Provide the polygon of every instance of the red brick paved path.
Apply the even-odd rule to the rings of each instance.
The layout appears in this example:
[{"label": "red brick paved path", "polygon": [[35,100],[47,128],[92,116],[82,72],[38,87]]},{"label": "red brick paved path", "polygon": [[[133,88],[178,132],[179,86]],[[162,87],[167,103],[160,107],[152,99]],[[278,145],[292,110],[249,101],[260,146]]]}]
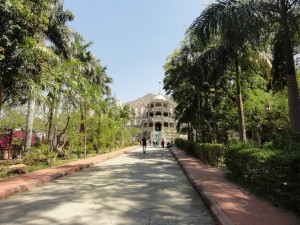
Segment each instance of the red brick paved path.
[{"label": "red brick paved path", "polygon": [[204,198],[209,206],[219,224],[226,225],[234,224],[239,225],[300,225],[300,218],[295,214],[273,206],[269,203],[256,197],[230,182],[224,178],[224,173],[221,171],[208,165],[204,164],[195,158],[186,154],[175,147],[172,147],[171,151],[186,173],[191,181]]}]

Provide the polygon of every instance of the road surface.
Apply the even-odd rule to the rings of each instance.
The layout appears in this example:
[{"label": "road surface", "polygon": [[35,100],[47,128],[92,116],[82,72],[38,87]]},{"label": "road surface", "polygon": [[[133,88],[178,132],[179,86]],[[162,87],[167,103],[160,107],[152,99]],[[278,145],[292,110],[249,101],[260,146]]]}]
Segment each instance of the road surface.
[{"label": "road surface", "polygon": [[48,184],[0,201],[0,224],[14,224],[47,225],[52,224],[73,225],[77,224],[130,225],[199,225],[211,225],[216,224],[202,200],[189,182],[179,166],[167,149],[148,147],[146,155],[142,153],[142,148],[103,162],[95,166],[56,180]]}]

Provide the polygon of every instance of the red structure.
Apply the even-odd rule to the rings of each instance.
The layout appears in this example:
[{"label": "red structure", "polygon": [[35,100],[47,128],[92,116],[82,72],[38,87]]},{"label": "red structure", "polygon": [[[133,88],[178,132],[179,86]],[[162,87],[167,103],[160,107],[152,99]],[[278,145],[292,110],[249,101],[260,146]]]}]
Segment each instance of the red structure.
[{"label": "red structure", "polygon": [[[4,159],[4,160],[13,158],[11,157],[13,156],[20,155],[21,153],[22,147],[24,143],[25,139],[25,132],[22,130],[13,131],[12,129],[9,129],[2,132],[0,132],[0,159]],[[33,134],[31,143],[34,144],[36,143],[36,136]]]},{"label": "red structure", "polygon": [[9,159],[11,158],[12,140],[13,130],[7,130],[3,132],[1,132],[0,137],[0,145],[1,153],[0,155],[1,159]]}]

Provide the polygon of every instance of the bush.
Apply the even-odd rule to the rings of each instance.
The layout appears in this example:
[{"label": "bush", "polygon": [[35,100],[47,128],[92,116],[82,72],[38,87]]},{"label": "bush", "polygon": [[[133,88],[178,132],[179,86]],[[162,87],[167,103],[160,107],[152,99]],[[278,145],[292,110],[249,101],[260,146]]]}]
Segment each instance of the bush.
[{"label": "bush", "polygon": [[188,153],[186,154],[190,154],[198,158],[205,163],[209,164],[213,166],[218,166],[222,165],[224,154],[225,146],[221,144],[200,143],[197,143],[189,140],[175,139],[175,144],[178,148],[182,149]]},{"label": "bush", "polygon": [[46,162],[48,158],[47,155],[47,145],[43,144],[38,148],[31,148],[33,149],[29,151],[31,152],[27,152],[23,159],[26,164],[33,164],[38,165],[42,162]]},{"label": "bush", "polygon": [[235,147],[227,149],[225,153],[225,163],[228,170],[235,176],[245,181],[253,187],[255,187],[255,192],[262,194],[265,198],[282,207],[291,209],[300,214],[300,153],[295,152],[290,153],[279,151],[264,150],[255,148],[242,149]]}]

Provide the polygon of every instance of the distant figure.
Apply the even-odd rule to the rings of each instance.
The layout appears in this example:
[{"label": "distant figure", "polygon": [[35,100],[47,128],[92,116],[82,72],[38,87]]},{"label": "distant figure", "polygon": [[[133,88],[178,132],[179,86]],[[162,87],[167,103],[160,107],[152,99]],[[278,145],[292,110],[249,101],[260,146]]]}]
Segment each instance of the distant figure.
[{"label": "distant figure", "polygon": [[143,154],[147,153],[146,152],[147,141],[145,137],[142,138]]},{"label": "distant figure", "polygon": [[164,148],[164,143],[165,145],[164,139],[162,139],[161,144],[162,148]]},{"label": "distant figure", "polygon": [[169,140],[167,143],[167,146],[165,147],[169,148],[173,146],[173,145]]}]

